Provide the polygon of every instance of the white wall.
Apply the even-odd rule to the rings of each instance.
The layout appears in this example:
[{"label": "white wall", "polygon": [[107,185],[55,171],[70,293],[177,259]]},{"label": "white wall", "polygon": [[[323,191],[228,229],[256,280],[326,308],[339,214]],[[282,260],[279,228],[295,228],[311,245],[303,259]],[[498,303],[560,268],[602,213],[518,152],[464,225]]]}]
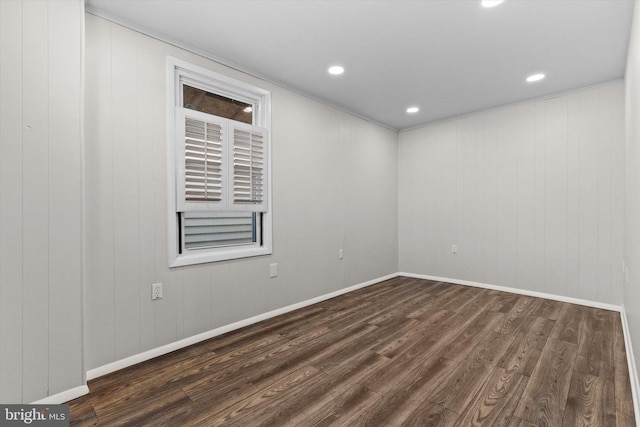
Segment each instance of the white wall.
[{"label": "white wall", "polygon": [[626,134],[625,157],[625,209],[624,224],[625,228],[624,255],[628,270],[628,281],[624,286],[624,305],[627,317],[636,364],[640,359],[640,171],[640,43],[640,1],[636,0],[634,10],[634,16],[625,76],[626,96]]},{"label": "white wall", "polygon": [[[547,99],[527,102],[452,120],[401,133],[399,139],[399,259],[400,271],[473,281],[614,304],[622,303],[623,177],[623,82],[613,82]],[[451,244],[458,245],[458,255],[451,254]]]},{"label": "white wall", "polygon": [[[243,74],[89,14],[86,18],[86,101],[87,272],[86,289],[87,364],[90,369],[224,325],[397,271],[397,133],[364,121],[307,98]],[[165,100],[165,63],[167,54],[272,91],[273,208],[274,255],[168,270],[167,266]],[[164,282],[164,300],[150,301],[150,284]],[[269,264],[278,262],[279,277],[268,279]],[[338,260],[338,249],[344,248],[344,260]]]},{"label": "white wall", "polygon": [[81,131],[82,85],[83,1],[27,1],[1,0],[0,8],[0,403],[30,402],[83,385],[81,313],[82,291],[82,148]]}]

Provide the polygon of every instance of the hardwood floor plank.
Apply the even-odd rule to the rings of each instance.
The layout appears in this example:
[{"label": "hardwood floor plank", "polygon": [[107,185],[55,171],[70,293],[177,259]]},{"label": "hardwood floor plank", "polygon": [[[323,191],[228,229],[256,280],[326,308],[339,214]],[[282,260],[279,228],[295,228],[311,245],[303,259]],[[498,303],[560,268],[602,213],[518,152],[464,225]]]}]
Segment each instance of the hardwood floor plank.
[{"label": "hardwood floor plank", "polygon": [[453,338],[454,334],[459,328],[449,325],[438,325],[429,330],[429,332],[421,335],[420,339],[412,343],[405,348],[391,359],[386,368],[372,373],[369,377],[364,380],[363,384],[370,389],[379,393],[383,393],[390,389],[400,377],[436,355],[441,348],[441,342],[448,342]]},{"label": "hardwood floor plank", "polygon": [[455,311],[445,310],[439,310],[434,306],[431,310],[414,318],[426,325],[439,324],[443,323],[455,314]]},{"label": "hardwood floor plank", "polygon": [[219,405],[228,400],[231,391],[236,392],[245,390],[250,382],[246,376],[260,371],[265,365],[274,367],[278,361],[288,360],[291,354],[299,352],[301,348],[306,348],[306,345],[312,345],[312,348],[320,348],[324,346],[323,341],[329,333],[322,333],[328,328],[320,328],[296,339],[271,348],[257,354],[240,359],[232,359],[228,364],[210,364],[197,378],[193,378],[186,384],[182,388],[189,397],[194,400],[206,399],[210,401],[217,401]]},{"label": "hardwood floor plank", "polygon": [[390,304],[385,304],[385,308],[379,310],[380,314],[371,318],[368,323],[379,326],[389,322],[400,317],[405,318],[407,313],[409,313],[415,310],[416,306],[419,306],[429,300],[433,300],[433,296],[429,294],[415,296],[415,291],[412,291],[404,296],[404,297]]},{"label": "hardwood floor plank", "polygon": [[562,308],[560,315],[552,333],[551,338],[569,342],[574,344],[578,344],[580,330],[579,329],[582,324],[581,320],[582,316],[582,310],[580,306],[573,304],[565,304]]},{"label": "hardwood floor plank", "polygon": [[[465,358],[475,347],[479,343],[489,334],[502,319],[504,315],[503,313],[488,311],[483,311],[464,327],[440,353],[442,356],[459,361]],[[495,332],[492,336],[496,336]]]},{"label": "hardwood floor plank", "polygon": [[614,382],[615,388],[616,410],[621,413],[632,416],[634,412],[631,387],[627,362],[627,356],[624,341],[622,326],[619,314],[615,313],[614,318],[614,364],[615,375]]},{"label": "hardwood floor plank", "polygon": [[503,322],[496,328],[496,332],[504,334],[512,334],[517,331],[522,323],[539,304],[541,304],[541,300],[537,298],[525,296],[520,296],[512,308],[505,317]]},{"label": "hardwood floor plank", "polygon": [[312,363],[313,366],[325,372],[331,371],[338,368],[345,363],[365,352],[369,352],[371,348],[380,342],[384,342],[389,337],[394,335],[397,330],[415,322],[409,319],[399,319],[396,323],[383,327],[376,327],[371,329],[371,332],[364,335],[358,339],[352,340],[348,344],[344,344],[332,351],[323,354],[316,357]]},{"label": "hardwood floor plank", "polygon": [[454,298],[464,291],[463,287],[455,285],[451,285],[451,286],[445,289],[438,294],[430,294],[433,298],[423,305],[407,315],[408,317],[413,318],[417,318],[425,313],[432,313],[434,308],[442,309],[440,307],[448,301]]},{"label": "hardwood floor plank", "polygon": [[199,345],[188,347],[179,351],[175,351],[153,359],[145,363],[135,365],[112,373],[99,378],[88,382],[92,395],[99,397],[105,393],[116,393],[118,389],[126,390],[130,387],[140,383],[141,378],[157,378],[158,373],[163,376],[170,376],[175,375],[176,370],[181,371],[185,369],[203,364],[207,361],[219,357],[207,348]]},{"label": "hardwood floor plank", "polygon": [[446,299],[444,296],[438,298],[437,301],[440,309],[445,310],[459,311],[461,309],[475,298],[482,294],[484,295],[488,295],[489,291],[479,288],[474,288],[462,286],[455,294],[449,294]]},{"label": "hardwood floor plank", "polygon": [[380,399],[355,419],[351,420],[352,425],[373,425],[386,426],[399,425],[404,421],[424,403],[438,385],[451,371],[455,366],[455,362],[445,358],[432,359],[415,369],[409,372],[397,381],[395,386],[382,395]]},{"label": "hardwood floor plank", "polygon": [[423,404],[410,415],[401,425],[404,427],[444,427],[453,425],[458,417],[459,415],[439,405],[428,402],[423,402]]},{"label": "hardwood floor plank", "polygon": [[563,425],[572,426],[588,425],[599,426],[615,426],[616,422],[615,403],[614,390],[613,383],[609,380],[575,371],[572,380],[564,416]]},{"label": "hardwood floor plank", "polygon": [[617,412],[616,415],[616,427],[636,427],[636,424],[634,416],[625,414],[623,413]]},{"label": "hardwood floor plank", "polygon": [[[389,360],[375,353],[366,352],[331,372],[325,372],[325,380],[306,391],[300,390],[304,395],[304,399],[298,399],[286,402],[280,413],[280,422],[286,421],[286,425],[298,426],[312,424],[309,420],[313,418],[316,423],[330,415],[339,416],[336,412],[337,406],[336,400],[344,403],[345,396],[349,395],[356,385],[365,388],[357,383],[372,371],[380,368]],[[267,420],[267,424],[272,421],[276,420]]]},{"label": "hardwood floor plank", "polygon": [[513,416],[510,421],[508,425],[508,427],[541,427],[525,420],[523,420],[517,417]]},{"label": "hardwood floor plank", "polygon": [[86,395],[76,400],[73,405],[70,405],[70,417],[72,421],[72,425],[80,427],[91,426],[98,424],[98,419],[93,408],[92,402],[93,396]]},{"label": "hardwood floor plank", "polygon": [[557,320],[559,317],[564,303],[558,301],[546,299],[540,299],[540,303],[531,313],[531,315],[546,318],[553,320]]},{"label": "hardwood floor plank", "polygon": [[306,419],[303,424],[289,423],[285,424],[291,427],[298,427],[302,425],[307,425],[315,427],[332,426],[348,426],[351,419],[355,418],[359,418],[362,413],[375,404],[382,396],[368,389],[360,384],[354,384],[345,391],[340,394]]},{"label": "hardwood floor plank", "polygon": [[609,311],[586,307],[581,307],[583,312],[582,321],[584,323],[580,330],[580,334],[578,346],[578,355],[576,363],[576,370],[586,374],[602,377],[608,379],[614,379],[615,374],[614,347],[613,336],[614,338],[614,313]]},{"label": "hardwood floor plank", "polygon": [[388,358],[393,358],[404,349],[409,347],[422,339],[433,330],[437,328],[439,323],[452,315],[454,312],[441,311],[434,314],[434,318],[429,321],[419,321],[409,324],[404,329],[398,330],[399,334],[394,336],[390,336],[388,341],[382,342],[370,349]]},{"label": "hardwood floor plank", "polygon": [[551,339],[546,343],[539,360],[528,382],[514,414],[518,418],[543,426],[552,426],[561,425],[568,394],[571,383],[571,378],[576,358],[577,350],[576,345],[562,341]]},{"label": "hardwood floor plank", "polygon": [[459,414],[476,399],[476,395],[490,376],[497,361],[510,345],[514,338],[513,336],[499,334],[495,332],[490,332],[485,339],[478,343],[470,354],[456,366],[445,380],[440,383],[429,398],[433,402],[441,405]]},{"label": "hardwood floor plank", "polygon": [[511,311],[521,297],[520,295],[515,294],[511,294],[499,291],[490,291],[489,294],[497,296],[496,301],[487,307],[488,310],[501,312],[503,313],[507,313]]},{"label": "hardwood floor plank", "polygon": [[287,375],[287,373],[301,368],[305,366],[310,366],[325,355],[331,354],[338,350],[343,346],[358,340],[368,340],[367,335],[371,334],[376,328],[375,326],[366,325],[356,329],[344,331],[340,334],[327,336],[334,341],[322,340],[315,340],[313,344],[299,349],[287,354],[280,353],[279,357],[271,358],[265,363],[256,364],[253,369],[243,371],[242,375],[250,382],[259,387],[265,387]]},{"label": "hardwood floor plank", "polygon": [[527,383],[528,378],[517,373],[500,368],[494,368],[491,375],[480,390],[476,397],[464,410],[455,425],[460,427],[483,426],[499,427],[508,425],[517,404],[522,394]]},{"label": "hardwood floor plank", "polygon": [[520,324],[518,331],[514,334],[515,338],[512,344],[496,365],[510,372],[515,372],[527,376],[531,376],[553,327],[555,322],[549,319],[531,316],[527,316]]},{"label": "hardwood floor plank", "polygon": [[111,398],[106,398],[97,402],[93,405],[96,415],[102,425],[140,425],[158,417],[169,416],[181,412],[187,412],[192,401],[179,389],[174,387],[168,387],[160,390],[150,391],[139,391],[136,393],[125,396],[116,395]]},{"label": "hardwood floor plank", "polygon": [[618,313],[497,291],[419,279],[398,277],[219,336],[89,382],[90,394],[70,402],[71,425],[107,427],[128,425],[173,426],[365,426],[512,426],[635,425],[622,328]]},{"label": "hardwood floor plank", "polygon": [[312,367],[306,367],[289,374],[277,382],[266,388],[261,390],[229,407],[225,413],[218,416],[208,416],[194,421],[203,425],[217,426],[221,425],[228,426],[253,426],[266,425],[263,421],[268,413],[272,417],[279,415],[282,402],[296,394],[298,387],[312,382],[317,383],[323,375],[320,371]]},{"label": "hardwood floor plank", "polygon": [[480,314],[484,312],[489,313],[494,313],[498,315],[502,315],[502,313],[493,312],[485,310],[485,307],[495,301],[496,297],[495,295],[489,295],[487,290],[483,290],[484,292],[480,293],[468,301],[456,311],[456,313],[444,322],[443,325],[466,325],[474,319]]}]

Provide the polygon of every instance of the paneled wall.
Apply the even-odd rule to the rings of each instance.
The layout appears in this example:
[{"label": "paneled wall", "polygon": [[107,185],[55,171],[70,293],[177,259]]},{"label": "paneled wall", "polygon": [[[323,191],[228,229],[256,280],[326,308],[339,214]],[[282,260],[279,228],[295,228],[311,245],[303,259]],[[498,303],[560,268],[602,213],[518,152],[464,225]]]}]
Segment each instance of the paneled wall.
[{"label": "paneled wall", "polygon": [[0,403],[30,402],[80,386],[85,381],[82,357],[82,142],[81,137],[82,91],[83,1],[31,1],[1,0],[0,5]]},{"label": "paneled wall", "polygon": [[[624,241],[625,259],[628,269],[628,281],[624,286],[624,305],[629,325],[630,336],[635,356],[636,363],[640,362],[640,119],[640,1],[636,0],[625,76],[626,104],[625,185],[625,237]],[[635,386],[638,387],[637,377]]]},{"label": "paneled wall", "polygon": [[[243,74],[89,14],[86,18],[86,225],[86,292],[87,365],[90,369],[212,329],[397,271],[397,133],[354,117],[307,98]],[[272,121],[274,236],[274,255],[175,269],[167,268],[165,88],[166,58],[167,54],[272,91]],[[150,300],[150,284],[164,282],[164,300]],[[269,264],[278,262],[279,277],[269,279]],[[338,250],[344,248],[344,260],[338,260]]]},{"label": "paneled wall", "polygon": [[[452,120],[401,133],[399,139],[399,264],[402,271],[492,284],[614,304],[622,303],[624,86],[622,82],[613,82],[551,98],[523,103]],[[457,245],[458,253],[452,254],[452,245]]]}]

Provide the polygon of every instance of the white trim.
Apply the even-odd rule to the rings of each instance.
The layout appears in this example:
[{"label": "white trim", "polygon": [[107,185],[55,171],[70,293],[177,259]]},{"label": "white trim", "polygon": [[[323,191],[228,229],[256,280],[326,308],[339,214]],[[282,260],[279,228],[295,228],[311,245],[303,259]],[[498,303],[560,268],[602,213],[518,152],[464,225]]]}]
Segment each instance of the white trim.
[{"label": "white trim", "polygon": [[623,303],[621,311],[620,312],[625,345],[630,382],[636,422],[636,426],[640,427],[640,420],[639,416],[640,412],[640,384],[638,380],[638,376],[634,354],[632,346],[628,321],[625,308]]},{"label": "white trim", "polygon": [[89,393],[89,389],[87,385],[82,385],[45,398],[39,400],[31,403],[34,404],[61,404],[85,395]]},{"label": "white trim", "polygon": [[[225,75],[187,62],[171,56],[166,56],[166,124],[167,176],[167,192],[168,266],[172,268],[198,264],[268,255],[273,254],[273,219],[272,190],[271,107],[271,92]],[[192,252],[178,253],[179,232],[176,216],[178,212],[176,166],[175,135],[176,129],[175,115],[178,104],[178,83],[184,75],[201,83],[216,92],[222,88],[226,94],[233,97],[237,96],[253,104],[258,111],[254,112],[255,125],[266,129],[266,187],[267,196],[266,201],[267,210],[262,215],[262,234],[263,240],[261,246],[247,246],[216,248]]]},{"label": "white trim", "polygon": [[186,347],[231,331],[247,326],[314,304],[369,286],[397,277],[401,274],[394,273],[378,278],[374,279],[329,293],[271,311],[199,334],[159,347],[132,356],[92,369],[87,372],[87,380],[92,380],[99,377],[116,371]]},{"label": "white trim", "polygon": [[397,275],[403,276],[444,282],[482,288],[530,296],[581,305],[591,307],[620,312],[622,307],[616,305],[569,297],[515,288],[488,284],[464,280],[448,278],[419,274],[401,272]]}]

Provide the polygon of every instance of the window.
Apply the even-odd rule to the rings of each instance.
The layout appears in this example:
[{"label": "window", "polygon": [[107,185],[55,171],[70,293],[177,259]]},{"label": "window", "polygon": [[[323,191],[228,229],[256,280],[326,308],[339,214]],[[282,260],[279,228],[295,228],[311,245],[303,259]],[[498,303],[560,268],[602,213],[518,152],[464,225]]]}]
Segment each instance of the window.
[{"label": "window", "polygon": [[168,58],[167,86],[168,100],[167,117],[169,229],[169,263],[170,267],[271,254],[270,161],[270,93],[264,90],[173,58]]}]

